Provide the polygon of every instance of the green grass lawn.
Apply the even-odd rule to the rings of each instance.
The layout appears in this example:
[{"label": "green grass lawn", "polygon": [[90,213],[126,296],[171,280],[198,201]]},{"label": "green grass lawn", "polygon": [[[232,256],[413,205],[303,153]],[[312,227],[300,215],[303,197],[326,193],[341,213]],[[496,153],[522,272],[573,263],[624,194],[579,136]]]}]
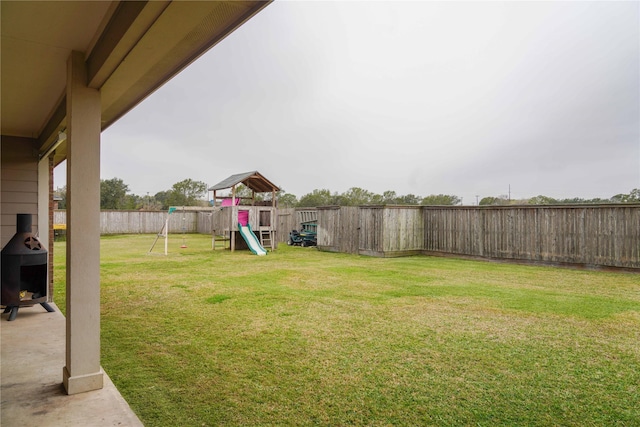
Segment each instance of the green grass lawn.
[{"label": "green grass lawn", "polygon": [[[260,258],[247,251],[211,251],[208,236],[187,235],[186,248],[181,250],[182,236],[172,236],[169,255],[146,255],[155,235],[104,236],[101,242],[102,366],[146,426],[356,425],[521,426],[640,426],[640,275],[527,266],[430,257],[413,257],[386,259],[320,252],[313,248],[279,246],[277,251]],[[55,302],[64,311],[64,242],[55,243]]]}]

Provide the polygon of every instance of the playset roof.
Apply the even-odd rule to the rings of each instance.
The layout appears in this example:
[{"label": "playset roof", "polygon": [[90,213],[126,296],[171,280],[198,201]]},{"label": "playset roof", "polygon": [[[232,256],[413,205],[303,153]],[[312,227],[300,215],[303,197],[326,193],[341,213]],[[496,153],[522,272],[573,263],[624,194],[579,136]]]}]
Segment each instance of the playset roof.
[{"label": "playset roof", "polygon": [[243,184],[255,192],[259,193],[272,192],[276,192],[281,189],[266,178],[257,171],[247,172],[233,175],[213,186],[208,189],[209,191],[220,190],[230,188],[240,183]]}]

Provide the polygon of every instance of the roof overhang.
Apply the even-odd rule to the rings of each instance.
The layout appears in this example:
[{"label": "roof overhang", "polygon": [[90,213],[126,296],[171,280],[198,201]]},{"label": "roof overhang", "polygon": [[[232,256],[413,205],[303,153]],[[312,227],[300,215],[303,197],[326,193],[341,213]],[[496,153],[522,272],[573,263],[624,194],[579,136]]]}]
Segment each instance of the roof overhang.
[{"label": "roof overhang", "polygon": [[88,86],[101,91],[103,131],[192,62],[269,4],[269,1],[40,1],[31,2],[3,0],[0,4],[1,30],[1,80],[2,135],[28,138],[35,141],[41,156],[57,144],[54,160],[56,165],[66,158],[66,141],[57,136],[66,126],[66,89],[67,59],[72,51],[84,52],[89,76]]}]

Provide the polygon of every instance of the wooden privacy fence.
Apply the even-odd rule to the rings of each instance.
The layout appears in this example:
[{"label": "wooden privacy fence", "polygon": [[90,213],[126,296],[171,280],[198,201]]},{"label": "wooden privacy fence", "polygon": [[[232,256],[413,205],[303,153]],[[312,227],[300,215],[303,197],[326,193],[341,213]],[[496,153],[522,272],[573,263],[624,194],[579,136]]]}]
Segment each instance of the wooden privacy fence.
[{"label": "wooden privacy fence", "polygon": [[317,208],[318,226],[318,230],[317,241],[319,249],[334,252],[359,253],[359,237],[358,232],[361,207],[349,207],[331,206]]},{"label": "wooden privacy fence", "polygon": [[[146,234],[158,233],[162,230],[168,215],[169,221],[169,233],[195,233],[197,230],[197,212],[184,212],[177,210],[170,214],[165,211],[143,211],[103,210],[100,214],[100,230],[101,234]],[[66,224],[66,211],[57,209],[54,213],[54,224]]]},{"label": "wooden privacy fence", "polygon": [[[106,211],[100,213],[101,234],[156,234],[162,230],[168,215],[166,211],[128,211],[118,210]],[[230,212],[228,218],[218,215],[214,216],[210,210],[203,210],[196,212],[183,212],[178,209],[169,215],[169,233],[182,233],[184,228],[184,232],[191,233],[211,234],[211,229],[223,230],[226,224],[230,223],[231,219]],[[277,209],[276,221],[277,228],[276,239],[278,243],[286,242],[289,232],[300,227],[295,208]],[[54,224],[66,224],[66,210],[55,210],[54,215]]]},{"label": "wooden privacy fence", "polygon": [[322,250],[387,257],[417,254],[451,254],[476,257],[542,262],[564,263],[631,268],[640,268],[640,205],[609,205],[575,206],[525,206],[451,207],[404,206],[328,207],[318,208],[318,247]]},{"label": "wooden privacy fence", "polygon": [[356,253],[365,255],[386,257],[421,254],[424,249],[424,224],[422,206],[374,206],[348,207],[331,206],[318,208],[318,249],[336,252]]},{"label": "wooden privacy fence", "polygon": [[[386,257],[419,254],[450,254],[466,256],[539,262],[566,263],[640,269],[640,205],[610,205],[534,206],[482,206],[478,207],[380,206],[347,207],[331,206],[317,208],[318,248],[322,250]],[[101,234],[157,233],[161,230],[167,217],[167,212],[125,211],[101,211]],[[197,233],[210,234],[212,229],[224,229],[223,225],[213,224],[214,216],[208,211],[193,212],[177,210],[169,216],[170,233]],[[314,209],[277,209],[275,241],[285,243],[291,230],[300,228],[301,212]],[[54,224],[66,224],[65,211],[54,211]]]},{"label": "wooden privacy fence", "polygon": [[428,237],[425,241],[425,252],[441,252],[504,259],[511,259],[544,262],[581,264],[631,268],[640,268],[640,205],[579,206],[555,207],[505,207],[454,209],[425,207],[425,232]]}]

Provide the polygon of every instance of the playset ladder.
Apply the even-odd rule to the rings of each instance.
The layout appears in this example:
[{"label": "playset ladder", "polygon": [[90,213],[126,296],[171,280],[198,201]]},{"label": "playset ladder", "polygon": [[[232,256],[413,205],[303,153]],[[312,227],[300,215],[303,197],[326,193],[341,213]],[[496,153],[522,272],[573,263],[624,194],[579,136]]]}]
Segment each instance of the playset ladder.
[{"label": "playset ladder", "polygon": [[260,240],[263,247],[273,249],[272,242],[272,238],[271,231],[269,230],[260,230]]}]

